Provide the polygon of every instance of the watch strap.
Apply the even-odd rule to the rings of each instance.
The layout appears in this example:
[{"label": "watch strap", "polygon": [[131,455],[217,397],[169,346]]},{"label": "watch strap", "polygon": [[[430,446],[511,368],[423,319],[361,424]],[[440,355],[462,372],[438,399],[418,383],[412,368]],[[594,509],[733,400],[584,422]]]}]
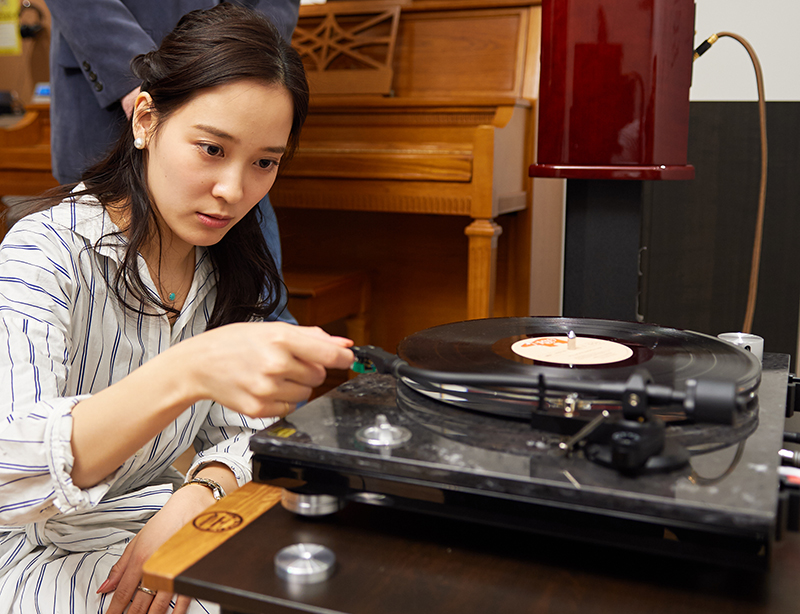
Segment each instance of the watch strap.
[{"label": "watch strap", "polygon": [[211,479],[202,477],[194,477],[180,486],[179,489],[190,484],[200,484],[210,489],[211,490],[216,501],[217,501],[226,496],[224,489],[215,481]]}]

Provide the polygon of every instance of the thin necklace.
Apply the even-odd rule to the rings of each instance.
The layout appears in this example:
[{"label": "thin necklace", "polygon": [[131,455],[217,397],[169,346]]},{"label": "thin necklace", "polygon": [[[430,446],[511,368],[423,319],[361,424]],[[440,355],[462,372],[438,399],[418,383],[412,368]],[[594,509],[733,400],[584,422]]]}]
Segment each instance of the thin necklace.
[{"label": "thin necklace", "polygon": [[[175,302],[177,294],[173,291],[168,293],[167,297],[169,302]],[[186,281],[185,273],[184,278],[181,284],[178,289],[178,291],[181,291],[185,285]],[[192,258],[191,266],[192,278],[193,278],[194,267],[196,266]]]}]

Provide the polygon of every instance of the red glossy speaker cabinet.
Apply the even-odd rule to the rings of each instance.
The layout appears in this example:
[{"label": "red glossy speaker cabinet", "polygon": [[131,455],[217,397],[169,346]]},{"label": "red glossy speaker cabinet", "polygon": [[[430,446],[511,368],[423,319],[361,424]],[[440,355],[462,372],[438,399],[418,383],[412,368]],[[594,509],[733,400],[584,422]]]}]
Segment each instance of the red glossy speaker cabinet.
[{"label": "red glossy speaker cabinet", "polygon": [[694,34],[694,0],[542,0],[542,49],[537,163],[530,167],[530,176],[584,179],[692,179],[695,169],[687,163],[689,106]]}]

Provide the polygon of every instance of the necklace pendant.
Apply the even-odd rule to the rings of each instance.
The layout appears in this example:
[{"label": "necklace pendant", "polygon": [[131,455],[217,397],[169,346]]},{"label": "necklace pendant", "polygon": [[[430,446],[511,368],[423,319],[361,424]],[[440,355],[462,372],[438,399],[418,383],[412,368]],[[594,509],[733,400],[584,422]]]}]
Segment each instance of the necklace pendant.
[{"label": "necklace pendant", "polygon": [[173,292],[168,295],[168,300],[173,301],[175,300],[176,296],[177,295]]}]

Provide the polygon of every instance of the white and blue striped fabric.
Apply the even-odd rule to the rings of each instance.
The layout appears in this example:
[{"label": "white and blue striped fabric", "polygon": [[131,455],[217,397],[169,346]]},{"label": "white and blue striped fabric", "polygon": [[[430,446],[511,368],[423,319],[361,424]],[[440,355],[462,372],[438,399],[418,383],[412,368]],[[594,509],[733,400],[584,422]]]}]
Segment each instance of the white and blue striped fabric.
[{"label": "white and blue striped fabric", "polygon": [[[204,330],[216,297],[215,275],[204,248],[197,248],[195,278],[182,312],[172,328],[166,316],[143,316],[122,307],[104,280],[112,279],[120,263],[124,238],[109,237],[98,248],[97,241],[117,229],[95,199],[83,196],[20,220],[9,232],[0,247],[0,613],[104,613],[112,597],[95,594],[132,536],[161,508],[183,477],[170,466],[192,444],[198,452],[190,472],[203,462],[220,461],[231,467],[241,485],[251,478],[248,443],[250,434],[269,425],[272,421],[249,419],[209,401],[197,403],[102,482],[82,491],[71,482],[71,408],[81,399],[105,388],[169,347]],[[141,277],[155,292],[145,264],[140,258]],[[205,612],[203,604],[193,603],[191,612]]]}]

